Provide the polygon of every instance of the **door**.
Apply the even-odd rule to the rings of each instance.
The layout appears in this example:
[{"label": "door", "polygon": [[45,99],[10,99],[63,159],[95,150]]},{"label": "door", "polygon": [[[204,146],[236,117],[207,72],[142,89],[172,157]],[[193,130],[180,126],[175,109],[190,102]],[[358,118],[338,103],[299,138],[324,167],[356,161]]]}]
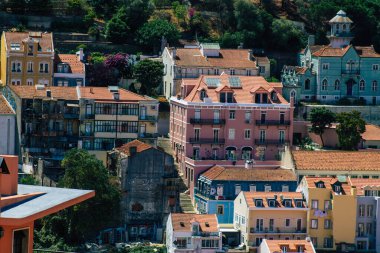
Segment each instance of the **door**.
[{"label": "door", "polygon": [[146,130],[146,125],[145,124],[141,124],[140,127],[140,136],[143,137],[145,136]]},{"label": "door", "polygon": [[144,106],[143,105],[140,109],[140,117],[141,119],[145,119],[146,117],[146,107]]},{"label": "door", "polygon": [[297,231],[301,231],[302,227],[302,220],[301,219],[297,219]]},{"label": "door", "polygon": [[348,81],[347,84],[347,96],[352,96],[352,93],[353,83],[352,79]]},{"label": "door", "polygon": [[218,123],[220,119],[220,111],[219,110],[215,110],[214,113],[214,123]]},{"label": "door", "polygon": [[213,137],[214,143],[219,143],[219,129],[214,129],[213,132]]},{"label": "door", "polygon": [[92,123],[86,123],[85,126],[85,135],[87,136],[91,135],[91,129]]},{"label": "door", "polygon": [[91,104],[87,104],[86,107],[86,115],[91,115],[92,113],[92,105]]},{"label": "door", "polygon": [[262,232],[263,230],[263,219],[257,219],[256,222],[256,231],[258,232]]}]

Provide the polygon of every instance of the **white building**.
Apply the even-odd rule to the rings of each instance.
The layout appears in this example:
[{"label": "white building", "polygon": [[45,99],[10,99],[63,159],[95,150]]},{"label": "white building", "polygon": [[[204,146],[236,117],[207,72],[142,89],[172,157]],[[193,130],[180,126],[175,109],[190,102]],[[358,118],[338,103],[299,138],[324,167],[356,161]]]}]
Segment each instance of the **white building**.
[{"label": "white building", "polygon": [[211,253],[224,252],[222,249],[222,238],[217,219],[216,214],[195,214],[175,213],[171,213],[168,219],[166,229],[166,245],[168,253],[186,252],[187,253]]},{"label": "white building", "polygon": [[16,114],[5,98],[1,95],[0,96],[0,130],[1,128],[0,135],[0,154],[5,155],[15,155],[15,144],[16,140],[15,136],[16,132]]}]

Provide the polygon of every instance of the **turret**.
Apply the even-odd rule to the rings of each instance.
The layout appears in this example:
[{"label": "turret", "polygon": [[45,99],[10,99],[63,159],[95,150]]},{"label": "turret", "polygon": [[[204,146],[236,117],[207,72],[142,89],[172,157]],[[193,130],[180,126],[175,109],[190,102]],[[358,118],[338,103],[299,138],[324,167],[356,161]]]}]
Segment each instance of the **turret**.
[{"label": "turret", "polygon": [[354,22],[349,18],[347,17],[345,12],[342,10],[340,10],[335,17],[330,20],[329,23],[331,27],[331,30],[329,35],[328,36],[330,43],[331,47],[336,48],[341,48],[346,46],[350,44],[350,43],[353,38],[353,36],[351,32],[351,24]]}]

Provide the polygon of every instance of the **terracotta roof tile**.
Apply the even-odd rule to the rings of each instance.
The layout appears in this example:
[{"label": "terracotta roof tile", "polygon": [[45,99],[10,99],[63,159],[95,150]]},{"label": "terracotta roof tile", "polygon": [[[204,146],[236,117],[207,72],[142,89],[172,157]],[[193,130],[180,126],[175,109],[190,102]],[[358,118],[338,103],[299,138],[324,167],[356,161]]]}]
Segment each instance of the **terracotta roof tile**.
[{"label": "terracotta roof tile", "polygon": [[78,100],[77,91],[76,92],[76,87],[63,87],[53,86],[45,87],[41,90],[37,90],[35,86],[29,86],[25,85],[21,86],[10,85],[9,87],[18,97],[26,99],[41,98],[47,98],[47,90],[51,90],[51,97],[54,99],[72,100],[73,101]]},{"label": "terracotta roof tile", "polygon": [[[109,87],[79,87],[81,96],[81,98],[91,99],[98,100],[114,100],[113,93],[107,88]],[[119,99],[121,101],[134,101],[153,100],[155,99],[146,96],[142,96],[138,94],[132,92],[121,88],[120,87],[118,91],[120,96]]]},{"label": "terracotta roof tile", "polygon": [[370,124],[368,124],[367,123],[365,132],[361,135],[363,140],[368,141],[376,141],[380,140],[380,127]]},{"label": "terracotta roof tile", "polygon": [[293,159],[297,170],[301,170],[344,171],[380,171],[380,152],[374,151],[292,151]]},{"label": "terracotta roof tile", "polygon": [[14,110],[12,108],[7,101],[3,96],[0,96],[0,113],[1,115],[8,114],[15,114]]},{"label": "terracotta roof tile", "polygon": [[[20,45],[20,50],[24,51],[22,41],[27,39],[31,37],[29,37],[29,32],[5,32],[5,37],[7,45],[7,49],[10,50],[11,47],[11,43],[19,43]],[[53,52],[54,47],[53,46],[53,42],[52,33],[33,32],[37,35],[39,36],[32,38],[39,40],[39,44],[42,52]]]},{"label": "terracotta roof tile", "polygon": [[341,187],[341,192],[340,190],[339,194],[344,195],[351,195],[351,190],[352,186],[349,180],[346,179],[346,182],[339,182],[338,178],[332,177],[317,177],[305,176],[305,179],[309,188],[318,188],[317,185],[319,182],[323,182],[324,187],[322,188],[330,190],[332,193],[335,192],[334,187],[333,189],[334,184],[338,183]]},{"label": "terracotta roof tile", "polygon": [[197,221],[195,222],[199,222],[200,232],[219,232],[219,228],[217,218],[215,214],[195,214],[175,213],[171,213],[171,218],[173,229],[174,231],[191,232],[192,230],[192,222]]},{"label": "terracotta roof tile", "polygon": [[[236,68],[242,69],[243,68],[257,68],[255,61],[249,60],[249,51],[246,49],[219,49],[220,55],[219,57],[206,57],[202,56],[200,49],[188,48],[177,48],[176,51],[176,61],[175,61],[178,66],[185,66],[208,67]],[[259,59],[262,61],[265,59]],[[260,58],[265,58],[264,56]]]},{"label": "terracotta roof tile", "polygon": [[[304,199],[302,193],[298,192],[243,192],[246,202],[247,200],[247,205],[250,207],[256,207],[255,201],[256,199],[260,199],[262,200],[263,208],[269,207],[269,203],[268,203],[270,199],[275,199],[276,201],[276,206],[272,208],[306,208],[306,204]],[[291,205],[290,207],[286,207],[285,204],[284,200],[291,200]],[[297,207],[295,201],[296,200],[302,200],[302,204],[301,207]]]},{"label": "terracotta roof tile", "polygon": [[[313,56],[320,57],[341,57],[346,54],[346,53],[352,46],[353,45],[349,45],[343,48],[334,48],[329,45],[325,46],[324,46],[318,50],[313,53]],[[373,46],[365,46],[367,47],[361,46],[355,46],[354,48],[360,57],[376,58],[380,57],[380,54],[376,52]]]},{"label": "terracotta roof tile", "polygon": [[211,180],[246,181],[297,181],[296,176],[293,171],[285,169],[265,169],[257,168],[249,169],[233,167],[227,168],[229,167],[224,167],[216,165],[208,170],[202,174],[202,176]]},{"label": "terracotta roof tile", "polygon": [[55,62],[56,64],[61,63],[66,63],[69,65],[71,73],[76,74],[84,74],[85,72],[85,67],[84,63],[81,62],[76,54],[58,54],[57,56],[56,54]]},{"label": "terracotta roof tile", "polygon": [[[231,88],[234,94],[234,100],[238,103],[253,103],[253,99],[254,95],[251,93],[259,89],[263,89],[270,93],[275,88],[277,95],[277,100],[272,101],[268,95],[268,99],[269,103],[276,104],[290,104],[281,96],[282,90],[282,86],[278,83],[270,83],[265,80],[263,76],[232,76],[226,74],[218,75],[206,76],[202,75],[197,79],[183,79],[181,87],[186,91],[187,96],[183,99],[190,102],[203,102],[200,98],[200,94],[201,90],[205,90],[208,98],[212,100],[212,102],[217,103],[219,102],[219,90],[222,88],[217,88],[225,86],[231,87],[230,82],[230,78],[238,78],[241,85],[241,87],[233,87]],[[206,83],[210,78],[219,79],[220,83],[216,88],[208,87]]]},{"label": "terracotta roof tile", "polygon": [[351,184],[356,187],[358,196],[363,196],[365,193],[365,189],[370,189],[374,187],[376,191],[380,189],[380,179],[374,179],[356,178],[350,178]]},{"label": "terracotta roof tile", "polygon": [[151,148],[154,148],[150,145],[145,143],[138,140],[134,140],[132,141],[127,143],[117,148],[116,149],[121,152],[129,156],[131,155],[130,150],[131,147],[136,147],[136,152],[139,153],[143,151],[147,150]]},{"label": "terracotta roof tile", "polygon": [[287,246],[287,252],[297,252],[299,251],[297,247],[299,246],[303,246],[303,251],[301,252],[308,253],[315,253],[315,250],[311,242],[306,240],[266,240],[265,238],[265,242],[268,246],[269,250],[270,253],[281,252],[283,252],[281,247]]},{"label": "terracotta roof tile", "polygon": [[372,57],[376,57],[376,58],[380,57],[380,54],[376,52],[373,46],[366,46],[368,47],[360,46],[355,46],[355,48],[358,53],[361,57],[367,57],[371,58]]}]

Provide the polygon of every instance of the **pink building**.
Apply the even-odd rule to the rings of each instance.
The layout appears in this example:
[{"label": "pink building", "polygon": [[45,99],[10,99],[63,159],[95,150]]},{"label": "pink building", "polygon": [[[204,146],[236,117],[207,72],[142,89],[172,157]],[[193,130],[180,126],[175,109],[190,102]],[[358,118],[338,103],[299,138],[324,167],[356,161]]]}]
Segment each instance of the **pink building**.
[{"label": "pink building", "polygon": [[221,166],[234,165],[244,167],[247,160],[255,159],[254,166],[261,167],[276,167],[280,165],[279,161],[286,145],[292,143],[293,113],[293,106],[282,97],[282,83],[269,83],[261,76],[234,76],[224,74],[217,76],[202,76],[197,79],[183,79],[181,87],[181,94],[171,98],[170,127],[170,134],[172,147],[175,151],[176,158],[186,179],[192,196],[194,184],[199,174],[216,164]]}]

